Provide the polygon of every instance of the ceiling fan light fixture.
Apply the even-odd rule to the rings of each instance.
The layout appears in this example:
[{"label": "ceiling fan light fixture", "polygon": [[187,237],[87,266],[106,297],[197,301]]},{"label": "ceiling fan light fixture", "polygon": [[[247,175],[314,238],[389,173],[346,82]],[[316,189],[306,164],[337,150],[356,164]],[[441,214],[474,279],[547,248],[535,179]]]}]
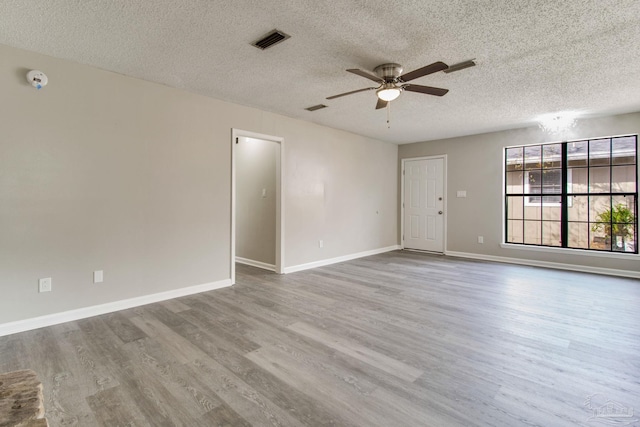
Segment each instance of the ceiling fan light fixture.
[{"label": "ceiling fan light fixture", "polygon": [[398,98],[402,89],[392,85],[386,85],[376,91],[378,98],[382,100],[387,102],[392,101]]}]

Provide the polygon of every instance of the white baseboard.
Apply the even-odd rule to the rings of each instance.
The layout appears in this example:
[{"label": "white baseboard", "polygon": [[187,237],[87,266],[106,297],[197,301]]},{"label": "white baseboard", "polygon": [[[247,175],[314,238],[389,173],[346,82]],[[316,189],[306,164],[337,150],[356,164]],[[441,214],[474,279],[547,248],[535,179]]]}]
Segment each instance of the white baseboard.
[{"label": "white baseboard", "polygon": [[0,324],[0,336],[3,336],[77,320],[131,308],[148,304],[227,287],[232,285],[230,278],[225,280],[214,282],[168,291],[113,302],[56,313],[38,317]]},{"label": "white baseboard", "polygon": [[270,264],[245,258],[236,256],[235,258],[235,262],[255,267],[272,271],[276,272],[275,265]]},{"label": "white baseboard", "polygon": [[607,268],[582,265],[568,264],[544,261],[533,260],[498,256],[471,253],[450,251],[445,251],[445,255],[450,256],[506,263],[548,268],[592,273],[633,278],[640,278],[640,272],[627,270],[611,269]]},{"label": "white baseboard", "polygon": [[329,265],[342,262],[364,257],[401,249],[400,244],[362,252],[347,255],[313,262],[298,265],[284,268],[284,273],[286,274],[305,270]]}]

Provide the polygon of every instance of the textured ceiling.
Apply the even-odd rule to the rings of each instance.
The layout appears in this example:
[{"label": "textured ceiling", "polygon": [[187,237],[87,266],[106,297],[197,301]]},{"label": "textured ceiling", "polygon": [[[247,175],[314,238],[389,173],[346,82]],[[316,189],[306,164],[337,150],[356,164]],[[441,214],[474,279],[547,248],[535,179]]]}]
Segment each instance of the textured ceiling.
[{"label": "textured ceiling", "polygon": [[[636,0],[337,0],[329,1],[317,0],[50,0],[35,3],[27,0],[0,0],[0,43],[82,63],[142,79],[396,143],[416,142],[531,125],[542,114],[570,110],[589,116],[640,111],[640,2]],[[391,106],[391,128],[386,125],[387,110],[375,110],[375,94],[372,90],[329,101],[324,97],[371,86],[371,81],[343,71],[351,67],[369,70],[385,62],[402,63],[406,72],[439,60],[451,65],[474,57],[479,66],[448,74],[442,72],[417,79],[413,83],[451,89],[443,98],[405,91]],[[291,35],[290,39],[264,52],[249,45],[274,27]],[[322,102],[330,107],[310,113],[303,109]]]}]

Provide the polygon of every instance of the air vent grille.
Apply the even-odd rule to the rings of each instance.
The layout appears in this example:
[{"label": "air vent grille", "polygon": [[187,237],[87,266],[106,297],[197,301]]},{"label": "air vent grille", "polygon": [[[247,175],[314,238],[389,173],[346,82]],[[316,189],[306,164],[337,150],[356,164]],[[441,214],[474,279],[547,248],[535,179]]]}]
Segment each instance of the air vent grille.
[{"label": "air vent grille", "polygon": [[310,111],[314,111],[325,108],[328,106],[323,104],[319,104],[317,105],[306,108],[305,109],[305,110]]},{"label": "air vent grille", "polygon": [[264,50],[273,46],[289,38],[290,36],[276,29],[273,30],[258,40],[252,43],[252,45],[262,50]]}]

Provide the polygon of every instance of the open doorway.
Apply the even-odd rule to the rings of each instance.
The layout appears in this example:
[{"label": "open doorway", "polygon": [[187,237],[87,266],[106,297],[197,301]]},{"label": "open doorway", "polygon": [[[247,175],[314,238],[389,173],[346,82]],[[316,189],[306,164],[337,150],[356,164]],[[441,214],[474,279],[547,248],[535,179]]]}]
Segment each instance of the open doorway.
[{"label": "open doorway", "polygon": [[232,221],[231,240],[231,280],[235,284],[235,263],[239,262],[283,274],[283,223],[282,178],[283,138],[234,129],[232,133],[232,190],[231,217]]}]

